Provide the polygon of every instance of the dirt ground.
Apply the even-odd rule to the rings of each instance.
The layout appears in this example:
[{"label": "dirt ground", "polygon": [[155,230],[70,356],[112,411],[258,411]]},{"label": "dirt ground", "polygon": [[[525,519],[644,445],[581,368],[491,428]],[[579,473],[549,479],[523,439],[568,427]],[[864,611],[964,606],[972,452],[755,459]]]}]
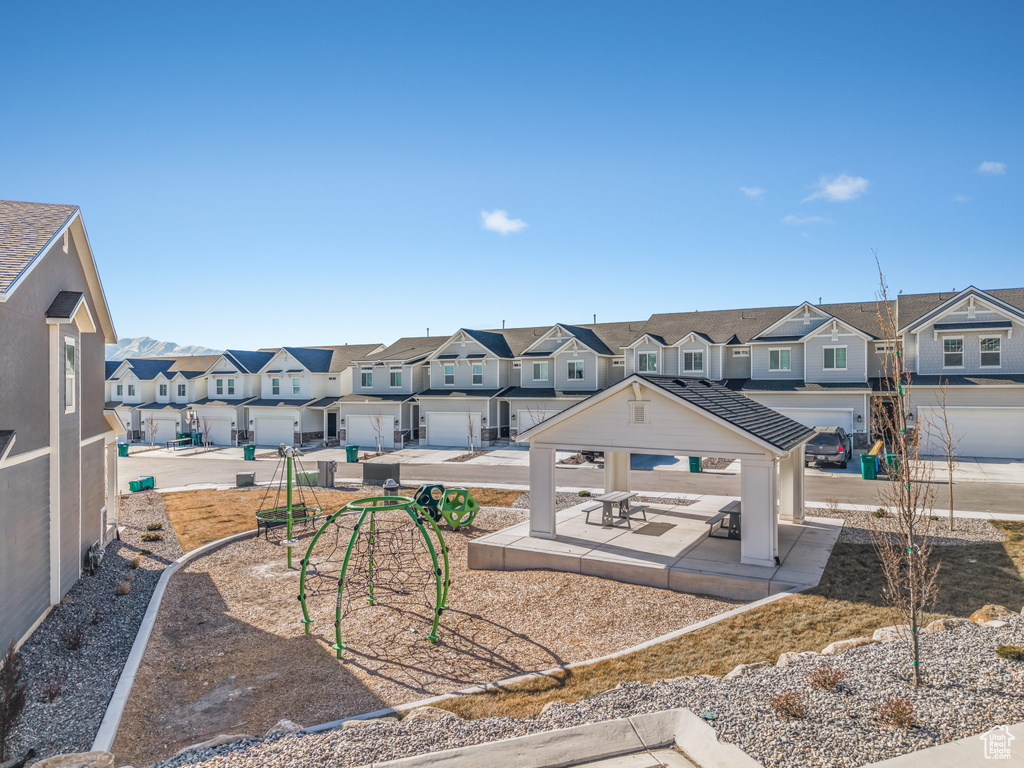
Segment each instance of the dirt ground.
[{"label": "dirt ground", "polygon": [[524,520],[526,511],[484,508],[468,530],[443,532],[450,554],[452,583],[436,646],[426,641],[430,612],[356,603],[343,622],[347,647],[340,662],[332,651],[335,596],[328,593],[311,599],[312,634],[304,635],[298,599],[298,571],[286,569],[284,549],[261,538],[235,543],[191,563],[172,577],[113,747],[119,764],[144,765],[217,733],[263,734],[283,717],[306,726],[612,652],[733,608],[730,602],[565,573],[470,571],[466,566],[467,543],[473,538]]},{"label": "dirt ground", "polygon": [[[262,487],[221,490],[182,491],[161,494],[183,552],[188,552],[203,545],[230,535],[254,529],[256,512],[267,504],[284,503],[285,492]],[[333,512],[354,499],[381,495],[381,488],[364,486],[332,490],[321,488],[296,487],[293,493],[293,503],[304,501],[311,506],[316,505]],[[470,492],[480,506],[507,507],[521,495],[521,491],[485,488],[469,488]],[[402,488],[401,493],[413,493],[416,488]]]}]

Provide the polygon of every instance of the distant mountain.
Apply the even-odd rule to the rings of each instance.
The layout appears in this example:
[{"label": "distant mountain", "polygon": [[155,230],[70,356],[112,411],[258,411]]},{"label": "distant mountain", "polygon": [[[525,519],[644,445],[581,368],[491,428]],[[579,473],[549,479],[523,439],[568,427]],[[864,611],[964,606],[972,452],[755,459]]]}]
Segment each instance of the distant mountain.
[{"label": "distant mountain", "polygon": [[120,338],[116,344],[106,344],[106,360],[119,360],[127,358],[138,358],[217,354],[222,351],[194,345],[182,346],[172,342],[162,342],[149,337],[139,337],[137,338]]}]

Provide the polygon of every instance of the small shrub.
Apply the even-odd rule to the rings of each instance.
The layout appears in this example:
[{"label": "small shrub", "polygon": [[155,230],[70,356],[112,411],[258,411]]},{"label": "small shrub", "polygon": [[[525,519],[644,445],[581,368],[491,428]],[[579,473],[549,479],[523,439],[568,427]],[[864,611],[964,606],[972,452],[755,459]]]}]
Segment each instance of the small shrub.
[{"label": "small shrub", "polygon": [[128,561],[128,567],[132,570],[138,569],[141,565],[142,559],[138,554]]},{"label": "small shrub", "polygon": [[771,705],[773,709],[778,715],[789,718],[798,719],[802,719],[806,713],[806,708],[801,694],[795,690],[790,690],[774,696],[771,700]]},{"label": "small shrub", "polygon": [[146,533],[141,536],[141,540],[144,542],[155,542],[164,540],[162,534],[156,533]]},{"label": "small shrub", "polygon": [[838,666],[833,664],[829,664],[819,666],[812,670],[809,675],[809,679],[812,685],[824,691],[832,691],[840,684],[845,677],[846,672]]},{"label": "small shrub", "polygon": [[[138,555],[142,557],[148,556],[154,554],[151,550],[143,548],[138,551]],[[141,561],[140,559],[140,563],[141,565]]]},{"label": "small shrub", "polygon": [[159,522],[155,522],[147,525],[147,531],[157,531],[162,530],[163,524]]},{"label": "small shrub", "polygon": [[584,498],[591,497],[592,493],[588,490],[581,490],[578,492],[578,496]]},{"label": "small shrub", "polygon": [[119,595],[124,596],[129,594],[131,583],[126,581],[120,583],[117,590]]},{"label": "small shrub", "polygon": [[878,721],[893,727],[908,729],[914,727],[916,722],[914,714],[914,707],[908,698],[898,697],[883,701],[876,709]]},{"label": "small shrub", "polygon": [[126,575],[125,579],[129,582],[134,581],[136,575],[134,572],[130,572]]},{"label": "small shrub", "polygon": [[836,516],[839,514],[840,510],[838,501],[835,499],[827,499],[825,503],[825,508],[830,515]]},{"label": "small shrub", "polygon": [[1001,645],[996,648],[996,654],[1001,658],[1014,661],[1024,661],[1024,648],[1012,645]]},{"label": "small shrub", "polygon": [[45,690],[45,697],[48,702],[52,702],[60,696],[66,679],[66,673],[63,667],[57,666],[52,669],[48,678]]},{"label": "small shrub", "polygon": [[65,649],[69,651],[76,651],[80,649],[84,643],[85,637],[85,631],[83,626],[77,622],[63,624],[58,631],[58,635]]},{"label": "small shrub", "polygon": [[879,508],[870,513],[873,518],[879,519],[888,517],[888,512],[883,508]]}]

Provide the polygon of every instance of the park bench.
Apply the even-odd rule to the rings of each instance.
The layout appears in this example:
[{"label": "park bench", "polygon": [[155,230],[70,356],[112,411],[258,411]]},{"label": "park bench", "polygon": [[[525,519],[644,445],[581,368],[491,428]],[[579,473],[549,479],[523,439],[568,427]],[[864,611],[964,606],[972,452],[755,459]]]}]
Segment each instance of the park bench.
[{"label": "park bench", "polygon": [[[732,501],[705,522],[709,526],[708,537],[735,539],[740,539],[741,535],[740,530],[741,501]],[[716,525],[721,530],[726,531],[726,536],[715,535]]]}]

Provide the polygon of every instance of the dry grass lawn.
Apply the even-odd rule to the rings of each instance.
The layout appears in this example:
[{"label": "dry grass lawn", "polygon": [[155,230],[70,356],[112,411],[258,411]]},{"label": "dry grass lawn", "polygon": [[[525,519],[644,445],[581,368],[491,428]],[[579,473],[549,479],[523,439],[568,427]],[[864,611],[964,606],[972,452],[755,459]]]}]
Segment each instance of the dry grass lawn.
[{"label": "dry grass lawn", "polygon": [[[520,717],[535,714],[550,700],[573,701],[584,699],[609,689],[624,680],[646,682],[698,674],[723,675],[739,664],[766,661],[774,663],[783,651],[819,651],[831,642],[871,634],[876,628],[896,623],[894,615],[881,603],[881,570],[873,546],[840,543],[835,546],[820,585],[816,589],[787,598],[637,653],[573,670],[554,678],[538,679],[486,693],[450,700],[437,704],[466,718],[494,716]],[[940,596],[932,617],[967,616],[985,604],[996,603],[1019,611],[1024,593],[1024,522],[1001,522],[994,524],[1009,537],[1004,542],[935,548],[935,553],[941,559]]]},{"label": "dry grass lawn", "polygon": [[[184,553],[230,535],[254,529],[256,513],[267,494],[266,487],[225,490],[198,490],[167,493],[161,496]],[[311,503],[311,491],[324,509],[333,511],[356,499],[381,494],[381,488],[365,487],[337,490],[301,488],[302,495]],[[482,507],[508,507],[521,495],[521,491],[485,488],[469,488],[470,492]],[[270,490],[268,503],[273,501],[277,491]],[[297,489],[292,501],[297,502],[299,493]],[[410,493],[416,489],[403,489]]]}]

